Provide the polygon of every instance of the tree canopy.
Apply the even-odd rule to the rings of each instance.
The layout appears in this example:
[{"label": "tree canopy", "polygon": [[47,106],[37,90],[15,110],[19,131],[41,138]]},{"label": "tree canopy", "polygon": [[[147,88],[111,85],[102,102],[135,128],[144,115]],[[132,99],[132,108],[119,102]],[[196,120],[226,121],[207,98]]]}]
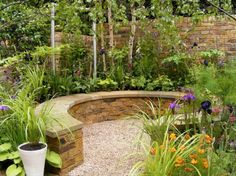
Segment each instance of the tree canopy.
[{"label": "tree canopy", "polygon": [[128,0],[124,1],[118,0],[114,1],[104,0],[29,0],[20,0],[16,1],[10,0],[4,0],[0,2],[0,43],[1,41],[0,53],[1,59],[16,53],[32,50],[37,46],[48,45],[50,34],[50,10],[53,1],[56,5],[56,18],[57,30],[63,31],[70,33],[91,34],[91,22],[95,19],[99,22],[107,22],[108,20],[107,12],[108,8],[108,3],[111,2],[113,25],[119,25],[119,23],[126,23],[131,20],[131,4],[133,3],[136,9],[134,14],[137,18],[137,20],[146,19],[144,18],[161,19],[170,22],[173,17],[177,15],[186,16],[197,16],[205,14],[216,15],[222,12],[211,6],[208,2],[212,3],[230,13],[236,5],[235,1],[227,0],[158,0]]}]

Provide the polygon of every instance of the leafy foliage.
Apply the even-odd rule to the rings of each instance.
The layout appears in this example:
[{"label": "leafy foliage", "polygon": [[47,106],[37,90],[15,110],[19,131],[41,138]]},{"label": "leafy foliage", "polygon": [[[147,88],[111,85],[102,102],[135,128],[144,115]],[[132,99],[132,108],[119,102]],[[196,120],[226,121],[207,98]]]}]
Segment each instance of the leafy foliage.
[{"label": "leafy foliage", "polygon": [[196,72],[196,83],[194,87],[195,87],[196,94],[200,97],[204,97],[209,92],[214,95],[215,95],[220,98],[224,105],[229,104],[235,105],[236,97],[234,89],[235,89],[235,82],[236,78],[235,74],[236,74],[235,66],[235,62],[233,61],[232,61],[222,67],[217,67],[217,66],[213,64],[209,66],[201,66],[197,67]]},{"label": "leafy foliage", "polygon": [[174,86],[172,81],[169,79],[167,75],[163,75],[161,76],[160,76],[151,82],[148,83],[145,89],[145,90],[154,91],[152,90],[157,90],[168,91],[173,90]]}]

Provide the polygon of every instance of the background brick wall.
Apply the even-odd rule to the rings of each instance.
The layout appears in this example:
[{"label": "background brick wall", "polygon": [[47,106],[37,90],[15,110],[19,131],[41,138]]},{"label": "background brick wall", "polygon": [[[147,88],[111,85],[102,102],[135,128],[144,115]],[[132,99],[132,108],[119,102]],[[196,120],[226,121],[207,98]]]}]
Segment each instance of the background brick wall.
[{"label": "background brick wall", "polygon": [[[202,20],[201,22],[194,26],[193,25],[190,18],[186,17],[178,20],[177,26],[184,41],[188,49],[192,52],[199,51],[203,51],[209,49],[218,49],[226,52],[226,56],[231,57],[236,56],[236,22],[228,18],[224,18],[208,17]],[[114,34],[114,42],[116,47],[119,48],[128,44],[129,37],[130,33],[130,27],[128,24],[127,26],[123,26],[116,30]],[[158,31],[153,28],[153,24],[150,20],[150,23],[145,27],[145,31],[149,31],[153,37],[158,39]],[[92,49],[92,36],[82,36],[83,41],[84,40],[87,47]],[[109,38],[108,29],[108,24],[105,24],[105,39],[106,45],[108,48]],[[138,25],[136,35],[136,43],[140,37],[143,37],[144,33]],[[61,41],[61,35],[56,35],[56,41],[58,45]],[[195,41],[199,46],[192,48]],[[100,43],[98,40],[98,46]],[[98,34],[99,36],[99,31]]]}]

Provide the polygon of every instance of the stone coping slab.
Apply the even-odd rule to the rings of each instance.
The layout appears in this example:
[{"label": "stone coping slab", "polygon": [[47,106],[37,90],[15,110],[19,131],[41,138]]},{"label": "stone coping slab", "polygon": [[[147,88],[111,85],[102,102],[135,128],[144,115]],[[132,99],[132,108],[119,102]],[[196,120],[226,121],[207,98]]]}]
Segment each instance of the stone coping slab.
[{"label": "stone coping slab", "polygon": [[[74,105],[86,102],[103,99],[116,98],[129,98],[131,97],[136,98],[134,97],[141,98],[172,98],[177,99],[185,95],[185,93],[177,92],[152,91],[113,91],[111,92],[97,92],[86,94],[77,94],[60,97],[53,99],[49,101],[49,106],[51,107],[50,116],[60,123],[60,124],[53,122],[48,125],[52,127],[53,128],[48,128],[47,131],[47,135],[50,137],[55,138],[58,136],[63,135],[67,133],[75,131],[82,128],[84,124],[80,121],[76,119],[69,113],[69,109]],[[45,103],[41,103],[37,108],[37,111],[41,109]]]}]

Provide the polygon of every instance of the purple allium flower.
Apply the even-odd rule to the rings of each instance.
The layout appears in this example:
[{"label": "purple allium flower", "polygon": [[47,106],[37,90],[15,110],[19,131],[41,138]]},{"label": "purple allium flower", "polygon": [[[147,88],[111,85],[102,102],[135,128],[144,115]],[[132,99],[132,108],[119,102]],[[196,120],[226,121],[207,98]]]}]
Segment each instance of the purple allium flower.
[{"label": "purple allium flower", "polygon": [[12,95],[14,96],[11,96],[11,99],[16,99],[16,95]]},{"label": "purple allium flower", "polygon": [[105,48],[101,48],[99,52],[100,55],[102,55],[106,53],[106,49]]},{"label": "purple allium flower", "polygon": [[206,60],[204,60],[203,63],[206,67],[207,66],[209,65],[209,62]]},{"label": "purple allium flower", "polygon": [[207,101],[203,101],[201,104],[201,108],[200,106],[199,113],[202,109],[203,110],[209,114],[212,114],[211,103],[210,101],[206,100]]},{"label": "purple allium flower", "polygon": [[201,104],[201,109],[205,110],[205,111],[211,107],[211,102],[207,100],[208,101],[203,101]]},{"label": "purple allium flower", "polygon": [[195,100],[197,98],[192,94],[191,93],[184,95],[183,98],[185,101],[189,101],[190,103],[191,100]]},{"label": "purple allium flower", "polygon": [[9,110],[9,107],[4,105],[0,105],[0,111],[5,111]]},{"label": "purple allium flower", "polygon": [[219,68],[220,67],[223,67],[224,65],[224,61],[222,60],[221,59],[218,63]]}]

